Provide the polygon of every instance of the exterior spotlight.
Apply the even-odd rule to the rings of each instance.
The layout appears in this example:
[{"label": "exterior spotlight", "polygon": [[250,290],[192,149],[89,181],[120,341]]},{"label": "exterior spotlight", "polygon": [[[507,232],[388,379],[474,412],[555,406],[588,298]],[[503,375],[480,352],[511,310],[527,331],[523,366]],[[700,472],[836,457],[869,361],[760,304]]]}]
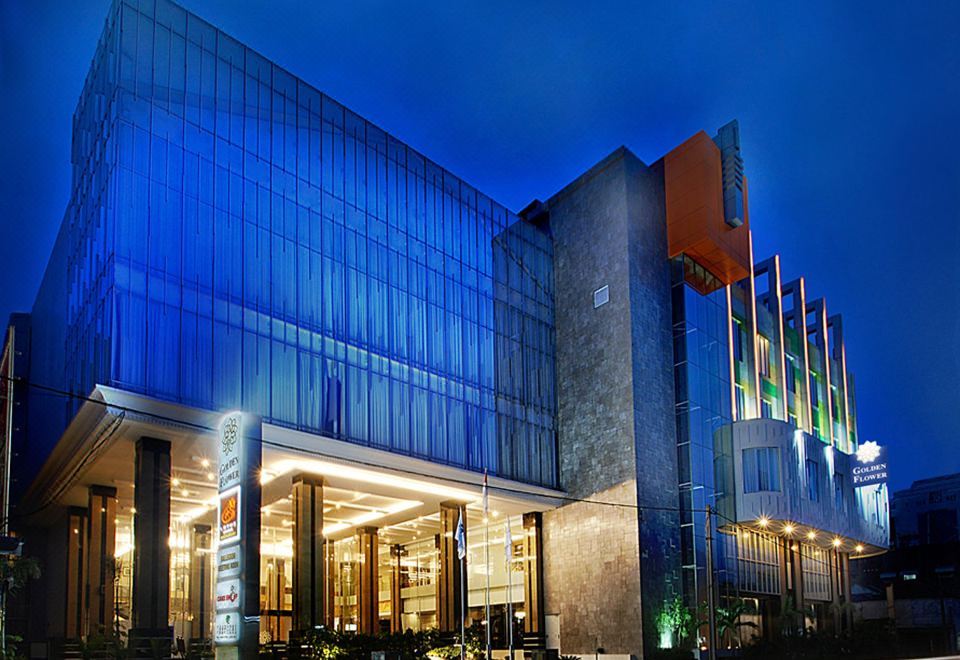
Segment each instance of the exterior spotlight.
[{"label": "exterior spotlight", "polygon": [[864,546],[860,544],[856,545],[855,549],[857,553],[862,553],[864,550]]},{"label": "exterior spotlight", "polygon": [[179,479],[177,478],[173,478],[171,482],[172,486],[177,487],[179,487],[180,483],[181,483]]},{"label": "exterior spotlight", "polygon": [[835,548],[839,548],[842,544],[842,540],[839,538],[834,538],[832,542]]},{"label": "exterior spotlight", "polygon": [[765,528],[769,525],[769,520],[766,516],[762,516],[758,519],[758,523],[760,527]]},{"label": "exterior spotlight", "polygon": [[815,540],[817,535],[815,531],[812,530],[807,533],[807,539],[811,540]]},{"label": "exterior spotlight", "polygon": [[200,462],[202,467],[206,468],[210,466],[210,462],[208,459],[204,458]]},{"label": "exterior spotlight", "polygon": [[784,527],[783,531],[788,535],[792,535],[794,531],[794,528],[792,524],[786,524]]}]

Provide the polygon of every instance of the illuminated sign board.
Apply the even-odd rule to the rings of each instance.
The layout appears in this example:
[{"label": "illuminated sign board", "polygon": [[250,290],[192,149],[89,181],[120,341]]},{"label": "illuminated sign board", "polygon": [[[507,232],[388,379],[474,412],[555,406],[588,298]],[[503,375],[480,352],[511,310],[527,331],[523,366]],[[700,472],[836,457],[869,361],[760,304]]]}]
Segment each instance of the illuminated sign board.
[{"label": "illuminated sign board", "polygon": [[221,545],[239,541],[241,537],[241,529],[240,525],[241,509],[240,505],[241,489],[239,485],[227,491],[220,494],[218,511],[219,537]]},{"label": "illuminated sign board", "polygon": [[222,547],[218,549],[217,554],[216,574],[218,579],[234,576],[239,576],[241,572],[240,555],[240,548],[234,544],[228,547]]},{"label": "illuminated sign board", "polygon": [[885,448],[872,441],[868,441],[860,445],[855,456],[857,461],[851,471],[854,488],[858,488],[885,483],[888,479],[888,465]]},{"label": "illuminated sign board", "polygon": [[239,578],[225,580],[219,580],[216,585],[215,598],[216,611],[221,612],[226,611],[239,610],[241,605],[241,583]]},{"label": "illuminated sign board", "polygon": [[223,417],[219,428],[218,509],[218,544],[216,565],[214,641],[217,647],[217,657],[227,657],[245,660],[258,657],[259,621],[259,532],[260,486],[258,477],[261,465],[260,419],[235,411]]},{"label": "illuminated sign board", "polygon": [[219,645],[222,644],[237,644],[240,640],[241,627],[240,625],[242,617],[239,612],[228,612],[216,614],[214,629],[214,642]]}]

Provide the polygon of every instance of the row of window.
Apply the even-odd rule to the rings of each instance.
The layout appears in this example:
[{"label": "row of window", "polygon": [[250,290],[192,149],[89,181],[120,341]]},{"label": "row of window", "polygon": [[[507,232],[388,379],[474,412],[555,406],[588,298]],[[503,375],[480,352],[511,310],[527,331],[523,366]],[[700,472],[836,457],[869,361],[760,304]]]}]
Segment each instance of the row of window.
[{"label": "row of window", "polygon": [[[780,449],[776,447],[757,447],[744,449],[742,453],[743,473],[743,488],[745,493],[768,492],[782,492],[780,460]],[[822,499],[822,481],[819,461],[807,458],[804,465],[805,477],[805,495],[808,500],[819,503]],[[847,512],[846,481],[844,474],[836,471],[833,476],[834,506],[839,512]]]}]

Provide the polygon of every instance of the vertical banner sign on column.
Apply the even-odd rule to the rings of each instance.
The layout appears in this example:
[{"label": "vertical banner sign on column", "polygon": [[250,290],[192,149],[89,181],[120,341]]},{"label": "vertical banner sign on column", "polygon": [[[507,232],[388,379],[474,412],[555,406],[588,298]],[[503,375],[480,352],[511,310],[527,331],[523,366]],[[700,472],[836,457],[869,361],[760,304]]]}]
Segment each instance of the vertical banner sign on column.
[{"label": "vertical banner sign on column", "polygon": [[216,575],[214,639],[217,659],[252,659],[258,656],[259,628],[259,560],[260,514],[261,423],[259,417],[236,412],[225,415],[219,428],[219,484],[217,571]]}]

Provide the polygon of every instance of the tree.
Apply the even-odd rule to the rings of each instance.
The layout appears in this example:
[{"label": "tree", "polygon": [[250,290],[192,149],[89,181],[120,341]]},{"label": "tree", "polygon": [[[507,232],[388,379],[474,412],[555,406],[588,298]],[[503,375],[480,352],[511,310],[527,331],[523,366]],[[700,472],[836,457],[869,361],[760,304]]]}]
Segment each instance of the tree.
[{"label": "tree", "polygon": [[[696,642],[694,635],[703,622],[701,617],[696,616],[692,609],[684,605],[682,599],[678,596],[666,603],[657,615],[656,620],[658,629],[661,634],[661,646],[682,647],[689,645],[691,641]],[[669,642],[665,638],[669,636]]]},{"label": "tree", "polygon": [[[14,649],[7,649],[6,616],[6,605],[7,597],[15,594],[31,579],[36,579],[40,577],[40,569],[39,562],[34,558],[21,556],[14,553],[0,558],[0,629],[0,657],[4,658],[11,657],[16,657]],[[10,640],[15,642],[20,640],[11,636]]]},{"label": "tree", "polygon": [[741,621],[741,616],[755,614],[756,610],[751,602],[744,599],[734,599],[728,606],[716,608],[716,622],[719,639],[723,640],[728,633],[737,641],[737,646],[740,647],[740,628],[759,629],[754,621]]}]

